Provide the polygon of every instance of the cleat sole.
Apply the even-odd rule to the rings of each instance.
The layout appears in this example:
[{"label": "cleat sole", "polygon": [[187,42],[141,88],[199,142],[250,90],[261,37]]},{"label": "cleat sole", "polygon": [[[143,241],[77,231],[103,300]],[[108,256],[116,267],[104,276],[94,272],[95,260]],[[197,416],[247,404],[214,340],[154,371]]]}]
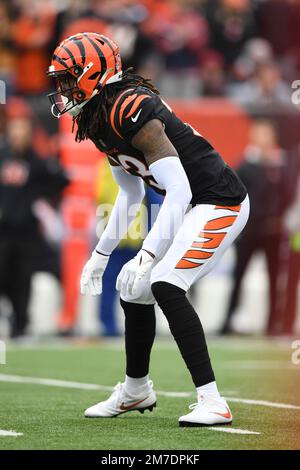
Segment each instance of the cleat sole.
[{"label": "cleat sole", "polygon": [[142,414],[143,414],[145,410],[149,410],[151,412],[154,410],[152,409],[156,407],[156,401],[155,403],[147,407],[139,409],[137,408],[134,410],[133,408],[132,412],[133,411],[137,410],[138,411]]},{"label": "cleat sole", "polygon": [[145,410],[149,410],[151,412],[154,410],[152,409],[156,407],[156,402],[144,408],[133,408],[119,413],[111,416],[85,416],[85,418],[97,419],[102,418],[106,419],[109,418],[116,418],[121,415],[123,415],[126,413],[134,411],[139,411],[143,415]]},{"label": "cleat sole", "polygon": [[228,426],[232,424],[232,421],[224,423],[211,424],[201,423],[197,423],[185,421],[181,421],[180,423],[179,421],[179,427],[203,427],[220,426]]}]

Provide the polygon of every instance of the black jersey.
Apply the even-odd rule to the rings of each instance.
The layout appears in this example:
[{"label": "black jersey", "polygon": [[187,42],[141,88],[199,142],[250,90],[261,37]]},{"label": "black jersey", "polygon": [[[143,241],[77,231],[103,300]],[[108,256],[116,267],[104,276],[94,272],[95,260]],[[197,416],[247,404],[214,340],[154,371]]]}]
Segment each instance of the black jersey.
[{"label": "black jersey", "polygon": [[176,149],[189,181],[192,193],[192,204],[203,203],[225,205],[237,205],[246,197],[246,189],[236,173],[226,164],[218,153],[209,142],[188,124],[181,121],[160,96],[141,86],[136,88],[129,88],[117,95],[108,112],[108,122],[105,129],[101,129],[101,138],[93,137],[92,139],[97,148],[108,155],[111,165],[121,165],[125,171],[142,178],[148,185],[161,194],[165,193],[153,177],[142,152],[134,147],[131,143],[133,137],[147,122],[153,119],[158,119],[162,121],[167,136]]}]

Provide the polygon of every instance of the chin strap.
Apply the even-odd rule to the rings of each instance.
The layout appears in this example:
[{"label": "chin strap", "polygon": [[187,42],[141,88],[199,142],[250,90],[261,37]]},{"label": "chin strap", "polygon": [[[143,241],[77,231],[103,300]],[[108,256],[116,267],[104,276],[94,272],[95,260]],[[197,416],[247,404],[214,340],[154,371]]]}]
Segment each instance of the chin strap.
[{"label": "chin strap", "polygon": [[[69,110],[67,110],[67,113],[73,117],[76,117],[80,112],[83,107],[100,91],[96,89],[95,89],[92,94],[88,99],[81,102],[80,104],[76,105]],[[61,115],[60,113],[60,115],[59,118]]]},{"label": "chin strap", "polygon": [[70,116],[75,117],[79,114],[81,110],[99,91],[100,90],[95,89],[90,98],[81,102],[81,103],[74,106],[68,110],[68,109],[63,112],[64,113],[55,112],[55,105],[54,103],[51,107],[51,111],[52,115],[58,119],[66,112],[70,115]]}]

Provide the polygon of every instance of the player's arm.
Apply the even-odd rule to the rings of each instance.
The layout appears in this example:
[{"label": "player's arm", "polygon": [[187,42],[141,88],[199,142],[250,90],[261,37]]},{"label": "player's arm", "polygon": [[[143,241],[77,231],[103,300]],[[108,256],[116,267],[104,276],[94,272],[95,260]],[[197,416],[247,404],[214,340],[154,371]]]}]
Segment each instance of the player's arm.
[{"label": "player's arm", "polygon": [[145,193],[144,186],[141,178],[128,174],[119,166],[112,165],[111,168],[113,175],[119,187],[119,191],[107,225],[99,240],[99,241],[90,258],[84,266],[80,282],[81,286],[81,293],[84,294],[88,293],[94,295],[99,295],[102,291],[102,277],[107,265],[111,252],[116,248],[120,241],[126,234],[135,218]]},{"label": "player's arm", "polygon": [[188,179],[175,148],[166,135],[162,122],[156,118],[147,122],[137,133],[132,140],[132,145],[142,151],[148,164],[149,168],[155,179],[166,191],[166,195],[156,220],[144,241],[143,248],[157,257],[161,255],[168,244],[169,240],[173,238],[183,220],[184,215],[191,200],[192,194]]},{"label": "player's arm", "polygon": [[103,254],[110,255],[112,251],[116,248],[120,241],[125,236],[134,220],[138,211],[145,194],[144,184],[141,178],[127,173],[126,173],[121,166],[111,165],[112,173],[119,187],[119,191],[112,211],[107,226],[102,234],[96,247],[96,251]]}]

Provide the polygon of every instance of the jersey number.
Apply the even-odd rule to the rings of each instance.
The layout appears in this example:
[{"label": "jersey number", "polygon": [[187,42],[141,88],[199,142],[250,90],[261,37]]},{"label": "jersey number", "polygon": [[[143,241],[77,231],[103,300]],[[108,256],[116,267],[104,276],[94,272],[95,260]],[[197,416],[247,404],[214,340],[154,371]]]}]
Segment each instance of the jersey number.
[{"label": "jersey number", "polygon": [[133,157],[120,154],[122,155],[118,155],[118,159],[121,165],[124,169],[130,173],[133,172],[138,175],[150,186],[156,188],[161,191],[164,191],[155,180],[150,171],[143,162]]}]

